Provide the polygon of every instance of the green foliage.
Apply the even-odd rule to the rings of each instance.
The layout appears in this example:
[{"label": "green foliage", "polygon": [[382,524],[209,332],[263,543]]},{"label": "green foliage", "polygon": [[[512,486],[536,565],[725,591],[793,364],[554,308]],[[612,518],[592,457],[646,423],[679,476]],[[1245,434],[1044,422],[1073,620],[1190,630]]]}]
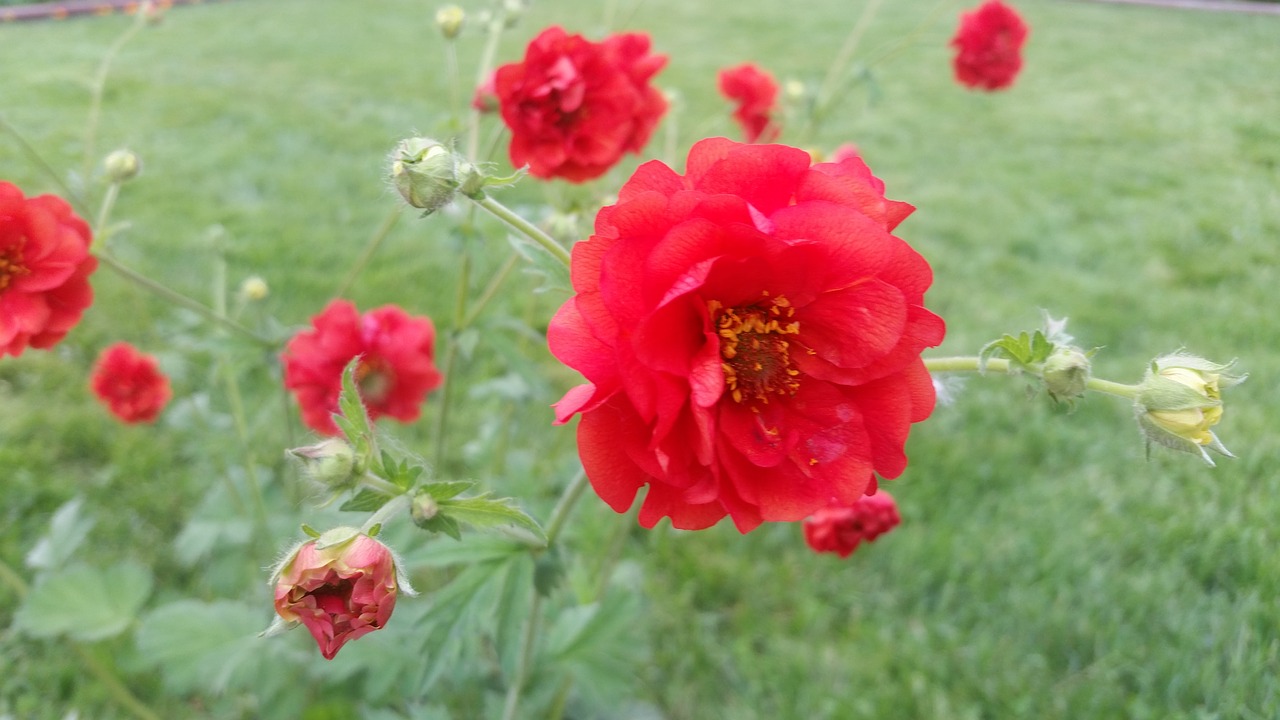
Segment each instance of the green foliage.
[{"label": "green foliage", "polygon": [[1006,334],[999,339],[984,345],[979,354],[980,366],[985,369],[985,365],[993,358],[1004,358],[1010,360],[1012,366],[1021,371],[1031,370],[1045,361],[1056,347],[1038,330],[1032,335],[1022,331],[1017,337]]},{"label": "green foliage", "polygon": [[94,641],[114,637],[129,628],[151,591],[153,579],[149,570],[135,562],[125,561],[106,567],[75,564],[48,574],[41,579],[26,597],[14,616],[14,625],[29,636],[42,638],[64,636],[77,640]]}]

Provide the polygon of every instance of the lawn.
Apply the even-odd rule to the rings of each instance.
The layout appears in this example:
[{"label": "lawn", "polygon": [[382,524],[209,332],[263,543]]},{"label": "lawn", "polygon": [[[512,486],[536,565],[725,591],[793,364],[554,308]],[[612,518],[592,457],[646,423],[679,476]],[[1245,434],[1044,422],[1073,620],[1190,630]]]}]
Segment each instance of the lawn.
[{"label": "lawn", "polygon": [[[897,232],[929,259],[935,274],[927,305],[948,321],[947,341],[929,355],[974,354],[987,340],[1065,315],[1101,378],[1137,383],[1152,356],[1182,348],[1222,361],[1237,357],[1251,379],[1230,393],[1219,435],[1237,456],[1210,469],[1193,456],[1146,448],[1125,402],[1093,394],[1071,409],[1028,394],[1021,379],[976,376],[957,381],[955,398],[912,432],[907,473],[885,485],[900,503],[903,526],[844,560],[809,552],[796,525],[767,525],[743,537],[727,521],[707,531],[642,530],[589,495],[578,509],[566,546],[570,567],[590,569],[616,545],[619,559],[606,595],[635,614],[612,638],[633,649],[626,662],[578,668],[567,718],[1272,718],[1280,716],[1279,440],[1268,420],[1280,386],[1276,303],[1280,246],[1280,17],[1051,0],[1017,3],[1031,28],[1023,72],[1009,92],[979,95],[953,83],[947,46],[961,4],[898,0],[879,9],[856,55],[870,72],[814,137],[781,139],[827,150],[854,141],[893,197],[918,207]],[[106,85],[97,150],[127,146],[143,157],[144,173],[125,187],[113,216],[128,223],[107,246],[119,261],[202,302],[232,304],[242,279],[262,275],[272,294],[239,315],[256,332],[282,339],[323,308],[399,201],[385,178],[387,151],[405,135],[451,136],[450,105],[467,101],[484,38],[472,28],[458,39],[461,86],[452,88],[432,5],[408,0],[247,0],[177,8],[119,52]],[[281,450],[309,441],[292,405],[284,412],[274,356],[102,269],[94,277],[96,303],[57,349],[0,359],[0,561],[20,571],[56,509],[77,496],[95,520],[76,556],[92,564],[134,560],[156,579],[142,618],[182,626],[160,610],[186,597],[265,627],[271,615],[264,571],[304,521],[320,526],[344,513],[312,510]],[[401,600],[401,626],[357,642],[326,667],[301,631],[270,641],[274,673],[246,661],[221,684],[157,663],[158,635],[141,628],[95,643],[31,636],[12,625],[19,591],[0,583],[0,718],[130,717],[85,667],[104,663],[162,717],[496,717],[507,656],[489,646],[509,638],[503,613],[470,617],[453,632],[423,619],[461,572],[433,567],[430,554],[450,543],[400,531],[414,577],[427,598]],[[545,351],[546,321],[567,295],[531,273],[513,272],[463,341],[443,453],[434,453],[437,395],[417,424],[387,427],[399,444],[429,457],[439,477],[476,479],[545,518],[575,464],[572,430],[551,427],[548,406],[579,379]],[[703,135],[738,135],[714,83],[716,70],[751,59],[783,78],[818,83],[862,8],[847,2],[620,0],[610,28],[644,30],[670,59],[658,82],[678,97],[647,153],[681,167],[684,148]],[[118,17],[0,26],[0,113],[73,185],[81,182],[90,79],[103,53],[132,21]],[[347,296],[363,310],[392,302],[433,317],[445,337],[460,286],[474,298],[511,256],[501,229],[460,209],[427,220],[405,210]],[[99,348],[123,338],[156,353],[173,380],[176,400],[156,426],[122,427],[97,406],[84,380]],[[553,21],[598,38],[610,11],[596,1],[539,2],[504,36],[499,61],[515,60],[529,37]],[[592,191],[528,180],[497,197],[537,219],[548,202],[576,211],[580,238],[589,232]],[[0,175],[32,194],[60,190],[8,135],[0,134]],[[405,648],[423,652],[422,671],[379,681],[376,654]],[[256,484],[279,514],[250,523],[234,499]],[[593,187],[597,196],[614,193],[638,161],[630,157]],[[563,587],[587,599],[592,581],[575,570]],[[535,674],[530,708],[556,693]],[[471,664],[446,669],[457,651]]]}]

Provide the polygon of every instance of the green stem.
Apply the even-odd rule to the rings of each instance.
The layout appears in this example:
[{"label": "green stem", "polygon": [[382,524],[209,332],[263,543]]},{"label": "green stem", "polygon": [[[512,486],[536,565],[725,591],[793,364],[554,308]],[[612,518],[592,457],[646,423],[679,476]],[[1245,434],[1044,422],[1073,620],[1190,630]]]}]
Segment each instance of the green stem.
[{"label": "green stem", "polygon": [[104,233],[112,211],[117,200],[121,186],[121,181],[113,180],[107,187],[92,230],[92,240],[94,244],[100,244],[105,241]]},{"label": "green stem", "polygon": [[361,531],[367,534],[375,526],[383,525],[396,515],[402,512],[407,508],[410,498],[408,494],[400,490],[400,493],[387,502],[370,516],[362,526]]},{"label": "green stem", "polygon": [[355,263],[351,268],[334,294],[338,298],[344,297],[356,280],[366,267],[387,236],[395,226],[401,216],[404,207],[401,203],[397,202],[369,240],[361,254]]},{"label": "green stem", "polygon": [[487,211],[539,245],[568,268],[571,258],[569,251],[559,244],[548,234],[521,216],[495,200],[487,196],[483,196],[477,199],[473,198],[474,202]]},{"label": "green stem", "polygon": [[580,469],[564,490],[548,521],[546,535],[548,548],[554,544],[563,530],[569,516],[589,485],[585,471]]},{"label": "green stem", "polygon": [[512,252],[504,263],[494,275],[477,300],[470,308],[462,321],[462,327],[470,327],[475,321],[480,313],[494,297],[518,260],[518,254]]},{"label": "green stem", "polygon": [[227,355],[222,352],[220,360],[224,373],[231,413],[237,436],[243,450],[246,476],[251,494],[258,527],[265,534],[268,528],[268,518],[256,469],[255,457],[252,448],[244,404],[237,377]]},{"label": "green stem", "polygon": [[847,71],[847,65],[852,59],[863,35],[878,10],[882,0],[867,0],[861,13],[829,67],[817,93],[812,115],[804,133],[805,140],[816,130],[816,126],[829,110],[834,100],[833,96]]},{"label": "green stem", "polygon": [[[479,65],[476,78],[475,87],[480,87],[485,83],[492,68],[502,34],[505,27],[506,15],[503,9],[496,10],[488,28],[488,34]],[[477,159],[476,154],[478,150],[479,138],[479,130],[481,115],[479,110],[472,108],[470,118],[468,137],[466,149],[466,157],[474,163]]]},{"label": "green stem", "polygon": [[[930,372],[978,372],[1011,374],[1017,370],[1008,359],[990,359],[982,366],[977,356],[956,356],[958,357],[924,358],[925,368]],[[1087,389],[1127,399],[1136,398],[1139,387],[1096,378],[1089,378],[1085,385]]]},{"label": "green stem", "polygon": [[456,384],[452,376],[456,362],[460,335],[462,331],[462,320],[465,316],[471,265],[470,254],[463,252],[460,273],[455,299],[453,325],[440,369],[444,381],[434,431],[435,438],[434,457],[437,468],[444,468],[445,462],[447,424],[453,388]]},{"label": "green stem", "polygon": [[516,718],[521,694],[530,674],[537,638],[542,599],[541,594],[535,587],[532,591],[529,612],[523,631],[515,676],[508,688],[501,720],[512,720]]},{"label": "green stem", "polygon": [[403,488],[389,481],[375,475],[366,472],[360,479],[360,484],[368,488],[389,496],[399,496],[405,494]]},{"label": "green stem", "polygon": [[220,314],[199,302],[154,281],[121,264],[109,255],[100,251],[95,254],[100,263],[128,280],[176,305],[180,305],[195,312],[203,317],[224,327],[266,348],[276,349],[277,343],[259,335],[224,315]]},{"label": "green stem", "polygon": [[140,10],[136,14],[134,22],[121,34],[104,55],[98,67],[91,85],[91,101],[84,139],[83,177],[86,184],[92,172],[95,160],[95,146],[100,122],[102,101],[110,68],[115,58],[122,49],[143,26],[146,22],[146,13]]},{"label": "green stem", "polygon": [[1119,383],[1091,377],[1086,383],[1087,389],[1128,399],[1134,399],[1137,397],[1139,390],[1138,386]]},{"label": "green stem", "polygon": [[13,137],[23,151],[33,163],[37,165],[59,188],[63,196],[75,209],[80,216],[87,217],[91,215],[88,205],[80,194],[69,186],[60,175],[26,139],[16,128],[0,116],[0,128]]}]

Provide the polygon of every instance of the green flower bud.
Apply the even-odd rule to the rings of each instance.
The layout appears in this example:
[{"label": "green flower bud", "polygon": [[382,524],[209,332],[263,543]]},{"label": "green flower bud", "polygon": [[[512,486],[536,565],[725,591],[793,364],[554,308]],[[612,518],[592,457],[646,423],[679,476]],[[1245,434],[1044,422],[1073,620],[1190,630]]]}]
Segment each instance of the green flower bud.
[{"label": "green flower bud", "polygon": [[269,287],[264,279],[258,276],[252,276],[245,279],[241,284],[239,290],[241,297],[248,301],[254,302],[264,300],[269,294]]},{"label": "green flower bud", "polygon": [[362,471],[352,448],[346,441],[336,438],[329,438],[317,444],[293,449],[287,451],[300,460],[303,473],[309,479],[323,486],[340,489],[351,487]]},{"label": "green flower bud", "polygon": [[1148,441],[1157,443],[1176,450],[1200,455],[1210,466],[1214,464],[1206,450],[1233,457],[1210,428],[1220,423],[1223,413],[1221,390],[1242,383],[1248,376],[1231,374],[1234,363],[1218,364],[1196,356],[1182,353],[1175,353],[1154,359],[1138,389],[1135,407],[1138,423]]},{"label": "green flower bud", "polygon": [[451,201],[459,186],[455,156],[447,147],[432,139],[415,137],[402,141],[391,153],[391,179],[397,190],[408,204],[431,213],[447,204]]},{"label": "green flower bud", "polygon": [[108,154],[104,160],[104,168],[105,174],[109,181],[121,183],[129,180],[137,176],[141,169],[141,161],[135,153],[126,149],[119,149]]},{"label": "green flower bud", "polygon": [[459,160],[456,164],[456,174],[459,185],[459,190],[464,196],[475,199],[482,199],[484,195],[484,189],[489,178],[484,172],[474,164],[466,160]]},{"label": "green flower bud", "polygon": [[1056,401],[1064,400],[1071,401],[1084,395],[1091,370],[1091,364],[1088,356],[1075,346],[1059,346],[1053,350],[1044,363],[1041,375],[1050,396]]},{"label": "green flower bud", "polygon": [[423,490],[415,494],[410,506],[410,514],[414,523],[420,525],[429,521],[437,516],[440,508],[438,502],[428,493]]},{"label": "green flower bud", "polygon": [[465,21],[465,13],[463,9],[455,5],[448,5],[438,9],[435,16],[436,25],[446,39],[452,40],[460,33]]}]

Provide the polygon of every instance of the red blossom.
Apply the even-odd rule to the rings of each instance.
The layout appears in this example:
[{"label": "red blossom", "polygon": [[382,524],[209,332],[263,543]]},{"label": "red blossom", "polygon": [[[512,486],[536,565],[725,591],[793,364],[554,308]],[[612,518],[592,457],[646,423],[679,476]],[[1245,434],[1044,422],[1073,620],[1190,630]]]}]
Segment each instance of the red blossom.
[{"label": "red blossom", "polygon": [[640,152],[668,106],[663,96],[649,81],[666,64],[666,56],[650,54],[650,37],[641,33],[616,34],[597,44],[553,25],[531,41],[523,61],[502,66],[495,73],[495,88],[504,122],[513,131],[509,152],[511,161],[517,168],[527,164],[531,175],[541,178],[559,177],[572,182],[583,182],[601,175],[618,162],[625,152]]},{"label": "red blossom", "polygon": [[490,113],[498,110],[500,106],[499,99],[496,93],[495,78],[495,73],[490,73],[482,84],[475,88],[470,106],[479,113]]},{"label": "red blossom", "polygon": [[772,119],[779,87],[772,75],[750,62],[738,66],[721,70],[718,77],[719,90],[725,97],[739,104],[732,114],[742,128],[747,143],[771,142],[779,135],[780,129]]},{"label": "red blossom", "polygon": [[161,371],[155,358],[139,351],[128,343],[118,342],[105,349],[99,356],[92,371],[90,385],[95,395],[113,414],[125,423],[149,423],[154,421],[172,397],[169,380]]},{"label": "red blossom", "polygon": [[922,256],[890,232],[913,208],[884,198],[882,185],[859,160],[810,165],[809,153],[781,145],[748,145],[714,137],[692,147],[683,177],[658,161],[643,164],[620,191],[618,203],[599,211],[593,236],[572,249],[572,281],[577,294],[558,310],[547,330],[551,352],[589,381],[569,391],[556,406],[558,423],[581,413],[578,436],[580,458],[596,492],[618,513],[627,510],[641,486],[649,485],[638,519],[646,528],[669,516],[678,528],[706,528],[728,515],[744,533],[765,521],[799,521],[832,502],[853,503],[879,475],[894,478],[907,466],[904,445],[911,424],[927,418],[934,405],[934,389],[919,352],[942,341],[945,324],[922,304],[933,274]]},{"label": "red blossom", "polygon": [[355,357],[361,358],[356,370],[356,383],[371,419],[386,415],[405,423],[418,419],[425,395],[440,385],[442,378],[434,364],[434,326],[428,317],[412,317],[396,306],[388,305],[360,316],[353,303],[336,299],[312,319],[313,329],[298,333],[288,342],[283,356],[286,386],[295,393],[301,407],[304,422],[315,431],[331,435],[339,433],[330,415],[336,411],[343,368]]},{"label": "red blossom", "polygon": [[411,589],[402,587],[393,554],[380,542],[351,528],[339,528],[295,548],[277,570],[274,605],[277,613],[286,622],[302,622],[315,639],[323,656],[331,660],[345,643],[385,626],[394,609],[398,592],[402,589],[412,594]]},{"label": "red blossom", "polygon": [[1013,8],[997,0],[989,0],[976,9],[962,14],[959,27],[950,44],[957,51],[953,63],[956,80],[967,87],[990,91],[1000,90],[1011,86],[1022,66],[1021,50],[1029,31],[1025,23]]},{"label": "red blossom", "polygon": [[93,292],[87,278],[97,268],[97,259],[89,253],[91,235],[89,225],[76,215],[64,200],[49,194],[26,199],[18,186],[0,180],[0,355],[19,355],[28,347],[44,349],[55,345],[78,323],[85,309],[93,302]]},{"label": "red blossom", "polygon": [[834,504],[819,510],[803,522],[803,530],[806,541],[813,551],[836,553],[842,558],[848,557],[863,541],[870,542],[900,524],[900,517],[895,501],[887,491],[879,490],[873,494],[860,497],[850,505]]}]

